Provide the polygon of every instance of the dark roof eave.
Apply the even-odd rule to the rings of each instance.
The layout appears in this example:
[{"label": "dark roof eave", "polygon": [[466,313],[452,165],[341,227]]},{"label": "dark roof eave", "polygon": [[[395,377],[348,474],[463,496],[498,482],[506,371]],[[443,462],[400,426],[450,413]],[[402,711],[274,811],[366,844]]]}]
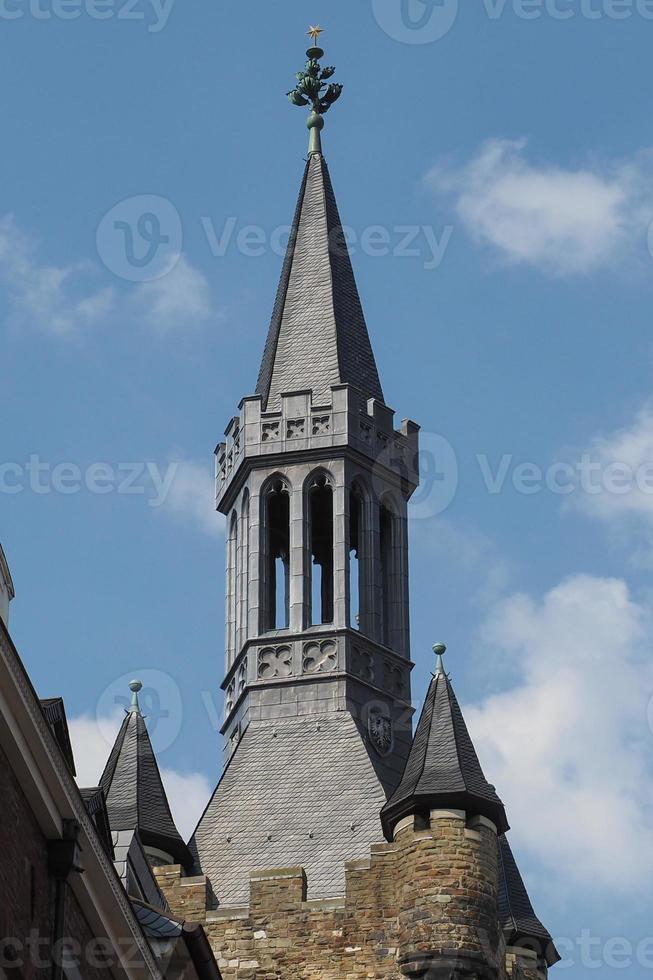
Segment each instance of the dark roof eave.
[{"label": "dark roof eave", "polygon": [[385,805],[380,814],[384,833],[388,841],[392,841],[394,828],[401,819],[415,813],[422,813],[437,809],[456,809],[466,812],[468,819],[475,816],[484,816],[495,824],[498,834],[504,834],[510,829],[503,804],[490,801],[467,791],[428,793],[417,793],[399,801],[391,801]]}]

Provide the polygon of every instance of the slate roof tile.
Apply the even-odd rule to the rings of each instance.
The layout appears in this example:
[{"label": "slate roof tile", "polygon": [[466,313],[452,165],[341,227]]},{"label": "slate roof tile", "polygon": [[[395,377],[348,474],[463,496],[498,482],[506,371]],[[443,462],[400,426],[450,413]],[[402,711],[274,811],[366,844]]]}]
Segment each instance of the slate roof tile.
[{"label": "slate roof tile", "polygon": [[321,154],[313,154],[307,163],[282,272],[256,389],[263,397],[264,407],[271,411],[279,410],[281,393],[309,389],[314,392],[314,402],[330,403],[329,387],[343,383],[354,385],[366,396],[383,400],[383,394],[327,164]]}]

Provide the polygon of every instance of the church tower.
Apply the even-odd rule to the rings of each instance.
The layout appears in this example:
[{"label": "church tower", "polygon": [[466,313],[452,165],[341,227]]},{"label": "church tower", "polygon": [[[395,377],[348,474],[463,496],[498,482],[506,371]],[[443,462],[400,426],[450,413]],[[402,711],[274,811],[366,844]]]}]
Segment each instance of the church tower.
[{"label": "church tower", "polygon": [[326,898],[344,893],[344,861],[367,857],[371,843],[379,841],[379,812],[400,781],[412,741],[408,588],[407,505],[418,483],[418,426],[411,421],[395,422],[393,410],[386,404],[321,141],[325,113],[340,95],[341,86],[328,82],[336,69],[321,67],[322,49],[313,45],[290,101],[311,108],[309,152],[254,396],[244,397],[216,452],[217,509],[227,517],[225,669],[225,772],[190,844],[197,864],[211,880],[218,905],[235,906],[248,901],[251,870],[301,864],[306,870],[309,897]]}]

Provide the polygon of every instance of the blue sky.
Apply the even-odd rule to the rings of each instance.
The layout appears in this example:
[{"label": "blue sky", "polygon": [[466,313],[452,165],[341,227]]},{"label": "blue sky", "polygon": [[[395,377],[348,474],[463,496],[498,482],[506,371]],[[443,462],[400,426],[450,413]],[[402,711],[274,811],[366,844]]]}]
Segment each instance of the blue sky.
[{"label": "blue sky", "polygon": [[[64,694],[84,777],[97,779],[111,737],[117,699],[133,673],[151,679],[168,711],[153,733],[174,799],[197,807],[218,773],[220,751],[215,729],[223,645],[223,542],[220,523],[210,512],[212,451],[241,397],[253,389],[280,268],[278,240],[292,215],[306,147],[303,114],[283,101],[302,62],[308,21],[329,27],[322,40],[346,92],[328,119],[324,144],[343,218],[352,231],[355,267],[387,399],[399,414],[423,425],[425,480],[413,507],[411,585],[416,701],[423,696],[435,640],[447,640],[449,666],[488,774],[507,803],[516,851],[541,917],[564,942],[566,975],[606,978],[625,966],[636,980],[653,970],[650,920],[653,843],[652,623],[653,501],[652,299],[653,141],[649,70],[653,6],[645,0],[484,0],[474,3],[373,0],[308,4],[108,3],[4,0],[0,7],[3,153],[0,157],[0,391],[2,406],[0,534],[17,585],[11,629],[41,695]],[[140,228],[148,241],[169,238],[152,265],[129,264],[112,225],[153,214]]]}]

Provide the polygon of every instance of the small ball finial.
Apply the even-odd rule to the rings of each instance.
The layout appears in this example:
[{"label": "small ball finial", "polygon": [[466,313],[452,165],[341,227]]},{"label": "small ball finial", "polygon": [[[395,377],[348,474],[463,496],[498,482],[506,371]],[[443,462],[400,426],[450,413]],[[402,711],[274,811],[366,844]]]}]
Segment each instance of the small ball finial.
[{"label": "small ball finial", "polygon": [[446,672],[445,673],[443,658],[446,652],[447,648],[444,643],[438,643],[433,646],[433,650],[437,657],[436,672],[435,676],[445,676]]},{"label": "small ball finial", "polygon": [[127,714],[141,714],[140,706],[138,696],[143,687],[143,683],[137,679],[133,679],[128,686],[132,693],[131,703],[128,710],[126,708]]}]

